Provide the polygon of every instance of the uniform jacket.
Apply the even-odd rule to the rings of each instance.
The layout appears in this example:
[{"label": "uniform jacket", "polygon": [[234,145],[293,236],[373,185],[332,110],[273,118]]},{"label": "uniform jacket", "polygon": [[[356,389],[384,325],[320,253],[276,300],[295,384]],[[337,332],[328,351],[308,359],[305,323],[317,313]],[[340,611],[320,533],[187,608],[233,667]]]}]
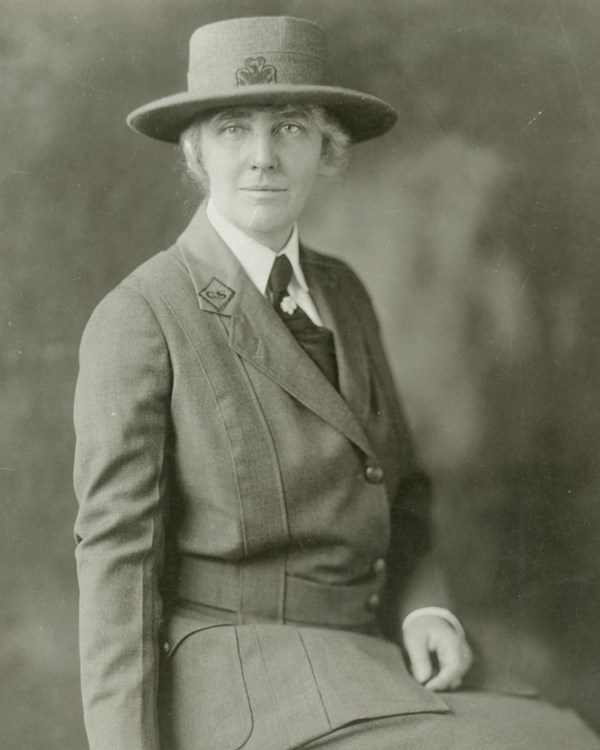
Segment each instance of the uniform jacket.
[{"label": "uniform jacket", "polygon": [[429,545],[429,494],[415,460],[406,424],[398,403],[370,300],[354,273],[340,261],[301,247],[301,262],[320,316],[335,335],[341,392],[337,392],[299,346],[211,226],[202,206],[176,245],[140,266],[101,302],[92,315],[83,338],[75,408],[76,442],[75,483],[80,509],[76,525],[83,697],[87,732],[92,750],[230,750],[237,748],[272,750],[293,747],[354,720],[393,714],[447,711],[444,701],[417,685],[407,673],[399,647],[381,635],[395,635],[397,611],[437,602],[429,591],[409,586],[411,572]]}]

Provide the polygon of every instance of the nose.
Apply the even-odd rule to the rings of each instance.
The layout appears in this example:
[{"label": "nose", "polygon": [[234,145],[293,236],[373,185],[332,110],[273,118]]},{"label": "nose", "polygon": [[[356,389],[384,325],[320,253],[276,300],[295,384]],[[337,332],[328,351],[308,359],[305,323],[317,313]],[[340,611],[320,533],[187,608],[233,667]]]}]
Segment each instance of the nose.
[{"label": "nose", "polygon": [[251,149],[251,165],[253,169],[260,169],[264,170],[277,168],[278,162],[273,134],[269,131],[261,131],[253,134]]}]

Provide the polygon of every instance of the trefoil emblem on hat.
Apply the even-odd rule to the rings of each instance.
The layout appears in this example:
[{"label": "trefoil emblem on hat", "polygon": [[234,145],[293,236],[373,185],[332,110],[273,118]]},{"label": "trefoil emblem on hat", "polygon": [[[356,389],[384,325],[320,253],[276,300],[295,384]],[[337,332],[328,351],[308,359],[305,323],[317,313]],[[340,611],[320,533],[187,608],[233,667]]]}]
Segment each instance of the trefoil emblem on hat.
[{"label": "trefoil emblem on hat", "polygon": [[236,81],[237,85],[249,85],[277,83],[277,71],[274,65],[266,64],[265,57],[259,56],[258,58],[246,58],[244,68],[239,68],[236,72]]}]

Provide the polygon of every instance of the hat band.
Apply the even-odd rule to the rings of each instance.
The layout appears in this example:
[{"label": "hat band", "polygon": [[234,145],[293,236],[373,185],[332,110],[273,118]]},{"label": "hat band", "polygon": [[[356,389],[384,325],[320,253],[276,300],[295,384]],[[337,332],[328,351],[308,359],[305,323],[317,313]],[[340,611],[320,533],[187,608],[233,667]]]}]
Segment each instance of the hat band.
[{"label": "hat band", "polygon": [[332,66],[322,59],[302,53],[297,53],[289,52],[252,52],[230,58],[216,65],[214,60],[198,59],[191,59],[188,75],[188,89],[190,93],[225,90],[230,90],[237,87],[270,84],[279,84],[301,86],[321,86],[334,85],[333,70]]}]

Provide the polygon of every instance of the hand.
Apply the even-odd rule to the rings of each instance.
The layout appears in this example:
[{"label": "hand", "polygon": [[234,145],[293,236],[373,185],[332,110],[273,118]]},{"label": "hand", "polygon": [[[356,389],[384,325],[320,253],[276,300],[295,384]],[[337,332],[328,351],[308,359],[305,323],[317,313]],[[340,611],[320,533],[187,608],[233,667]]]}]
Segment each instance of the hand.
[{"label": "hand", "polygon": [[411,669],[414,678],[428,689],[435,691],[452,690],[460,686],[463,677],[472,665],[473,659],[472,652],[463,634],[456,631],[448,621],[438,616],[424,615],[413,618],[403,629],[404,645],[410,661]]}]

